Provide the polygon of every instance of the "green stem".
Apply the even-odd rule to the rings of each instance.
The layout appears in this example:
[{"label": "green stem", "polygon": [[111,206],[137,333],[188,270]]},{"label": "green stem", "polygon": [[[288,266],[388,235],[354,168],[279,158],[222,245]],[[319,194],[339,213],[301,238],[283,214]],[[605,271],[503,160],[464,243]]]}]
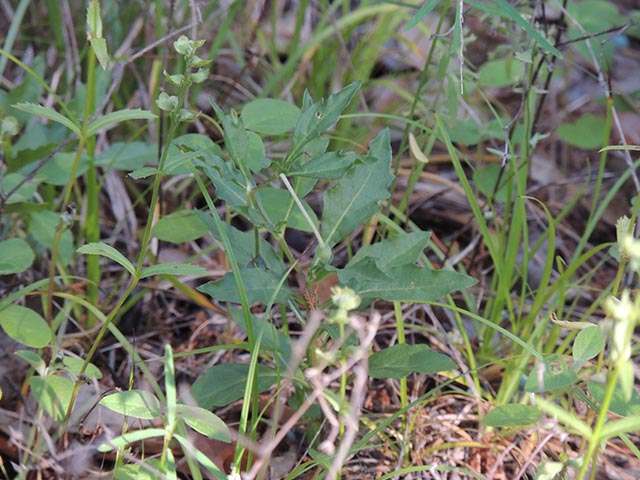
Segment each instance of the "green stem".
[{"label": "green stem", "polygon": [[[100,241],[99,209],[98,205],[99,189],[96,172],[95,161],[95,137],[86,138],[86,147],[89,158],[89,166],[86,179],[87,197],[87,210],[84,227],[86,238],[88,243]],[[95,82],[96,56],[92,48],[89,48],[88,57],[87,88],[83,124],[83,137],[89,123],[89,119],[95,107]],[[98,305],[98,287],[101,276],[100,257],[96,255],[90,255],[86,257],[87,265],[87,297],[90,303]],[[88,312],[86,325],[89,329],[94,326],[96,318]]]}]

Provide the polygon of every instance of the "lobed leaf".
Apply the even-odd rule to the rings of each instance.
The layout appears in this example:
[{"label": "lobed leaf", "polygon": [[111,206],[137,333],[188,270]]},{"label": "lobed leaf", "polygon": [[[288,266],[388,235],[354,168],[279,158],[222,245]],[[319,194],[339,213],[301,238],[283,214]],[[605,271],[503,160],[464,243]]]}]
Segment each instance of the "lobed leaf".
[{"label": "lobed leaf", "polygon": [[380,210],[379,202],[389,197],[388,187],[393,179],[391,171],[391,151],[389,129],[384,129],[371,141],[369,153],[342,178],[324,194],[324,208],[322,218],[322,236],[326,244],[331,247],[368,220],[371,216]]}]

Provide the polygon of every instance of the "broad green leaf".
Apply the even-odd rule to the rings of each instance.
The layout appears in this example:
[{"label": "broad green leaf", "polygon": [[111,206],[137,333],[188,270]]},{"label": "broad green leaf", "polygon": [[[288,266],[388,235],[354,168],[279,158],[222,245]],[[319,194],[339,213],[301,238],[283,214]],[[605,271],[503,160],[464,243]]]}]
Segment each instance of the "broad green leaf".
[{"label": "broad green leaf", "polygon": [[[77,358],[66,356],[63,359],[63,364],[68,370],[70,372],[78,376],[84,363],[84,360]],[[102,379],[102,372],[94,364],[90,363],[89,364],[84,374],[90,378]]]},{"label": "broad green leaf", "polygon": [[300,109],[296,106],[286,101],[274,99],[258,99],[250,102],[245,105],[241,112],[241,117],[246,128],[265,135],[277,135],[285,133],[291,130],[296,126],[296,122],[300,115]]},{"label": "broad green leaf", "polygon": [[42,375],[46,367],[44,360],[38,354],[33,351],[29,350],[19,350],[15,352],[15,355],[23,360],[33,367],[38,374]]},{"label": "broad green leaf", "polygon": [[373,259],[378,268],[382,270],[399,266],[415,264],[421,254],[428,244],[430,233],[428,232],[416,231],[409,233],[402,232],[394,235],[380,242],[373,244],[367,245],[359,249],[347,266],[345,270],[352,268],[360,262],[369,259]]},{"label": "broad green leaf", "polygon": [[371,141],[369,153],[358,163],[341,179],[324,194],[324,209],[322,217],[322,236],[328,246],[332,247],[380,210],[379,202],[389,197],[388,188],[393,178],[391,171],[391,152],[389,130],[385,128]]},{"label": "broad green leaf", "polygon": [[253,180],[248,185],[241,173],[234,165],[229,162],[221,162],[215,167],[204,167],[203,169],[216,188],[216,193],[219,198],[223,200],[232,208],[243,215],[246,218],[256,227],[261,227],[266,226],[266,220],[251,204],[249,189],[250,190],[254,189]]},{"label": "broad green leaf", "polygon": [[[17,118],[20,124],[26,124],[29,120],[33,118],[30,114],[21,112],[11,112],[11,106],[17,103],[36,103],[42,97],[44,90],[42,79],[45,78],[45,71],[47,64],[45,52],[41,52],[34,57],[30,66],[35,75],[26,75],[9,90],[0,89],[0,110]],[[30,132],[25,132],[27,137]]]},{"label": "broad green leaf", "polygon": [[360,82],[353,82],[345,87],[338,93],[330,95],[327,100],[321,99],[314,103],[309,94],[305,91],[302,110],[294,131],[291,151],[299,152],[305,144],[317,137],[335,124],[338,120],[341,114],[348,105],[360,86]]},{"label": "broad green leaf", "polygon": [[13,238],[0,242],[0,275],[5,275],[23,272],[31,266],[35,257],[34,253],[25,240],[18,238]]},{"label": "broad green leaf", "polygon": [[131,443],[136,443],[154,437],[163,437],[166,433],[166,429],[156,428],[147,428],[149,429],[134,430],[110,440],[109,443],[102,444],[96,449],[100,452],[108,452],[114,449],[122,448]]},{"label": "broad green leaf", "polygon": [[159,400],[150,392],[139,390],[129,390],[112,394],[104,397],[100,402],[100,404],[120,414],[136,418],[145,419],[152,419],[161,415],[161,408]]},{"label": "broad green leaf", "polygon": [[[631,399],[626,399],[624,393],[621,388],[615,388],[609,408],[611,412],[625,417],[636,416],[640,416],[640,396],[637,391],[632,390]],[[603,384],[590,381],[587,384],[588,391],[599,404],[602,404],[607,386]]]},{"label": "broad green leaf", "polygon": [[[488,198],[492,198],[497,201],[503,202],[507,202],[507,182],[511,181],[510,175],[506,174],[501,175],[501,167],[497,164],[489,164],[473,172],[473,179],[476,186],[483,195]],[[498,189],[496,188],[496,184],[499,180],[501,182]]]},{"label": "broad green leaf", "polygon": [[541,416],[541,412],[535,407],[519,404],[505,404],[492,409],[483,419],[484,424],[491,427],[522,427],[531,425],[537,422]]},{"label": "broad green leaf", "polygon": [[[38,170],[35,176],[35,180],[43,182],[51,185],[62,186],[67,184],[70,178],[72,167],[75,161],[76,154],[69,152],[59,152],[54,155],[42,168]],[[83,153],[80,158],[78,166],[75,173],[75,179],[82,175],[88,170],[89,164],[89,157]],[[28,167],[35,167],[34,165]]]},{"label": "broad green leaf", "polygon": [[[241,267],[240,272],[249,303],[252,304],[257,303],[268,304],[272,301],[276,303],[284,304],[292,297],[292,293],[285,281],[281,286],[282,280],[282,276],[278,275],[271,271],[260,268]],[[206,283],[196,289],[199,291],[208,294],[214,299],[220,301],[236,303],[241,303],[241,301],[233,274],[229,272],[222,279]]]},{"label": "broad green leaf", "polygon": [[170,214],[165,217],[160,219],[156,224],[153,231],[154,236],[161,240],[177,244],[197,239],[209,232],[207,226],[193,210],[181,210]]},{"label": "broad green leaf", "polygon": [[[56,229],[61,228],[60,219],[59,215],[50,211],[35,211],[30,213],[30,233],[38,242],[50,250],[53,246]],[[64,264],[68,264],[71,260],[73,256],[73,238],[71,232],[67,230],[62,235],[60,240],[58,253],[60,261]]]},{"label": "broad green leaf", "polygon": [[[224,227],[233,247],[233,251],[239,266],[254,267],[263,267],[282,278],[285,274],[286,270],[282,258],[266,240],[260,236],[258,238],[258,244],[256,248],[256,237],[253,231],[249,231],[243,232],[234,227],[225,223]],[[198,216],[207,226],[212,237],[220,242],[221,238],[214,221],[210,215],[197,211]],[[256,258],[256,251],[258,255]]]},{"label": "broad green leaf", "polygon": [[[610,66],[615,45],[615,36],[608,41],[604,42],[599,38],[599,33],[617,28],[630,20],[629,16],[621,14],[617,3],[606,0],[584,0],[567,3],[567,9],[573,21],[568,23],[567,36],[570,41],[569,44],[591,62],[591,54],[588,43],[599,60],[603,62],[603,68]],[[594,34],[593,38],[585,39],[585,35]],[[629,30],[624,33],[628,35]],[[574,23],[579,24],[578,28]]]},{"label": "broad green leaf", "polygon": [[513,85],[521,81],[525,72],[524,63],[512,58],[501,59],[485,62],[480,68],[478,74],[478,85],[489,87],[505,87]]},{"label": "broad green leaf", "polygon": [[[6,204],[12,204],[30,200],[37,190],[36,182],[30,180],[23,184],[6,199]],[[25,179],[24,175],[17,173],[9,173],[4,176],[0,185],[1,193],[6,196]]]},{"label": "broad green leaf", "polygon": [[456,366],[449,357],[431,350],[427,345],[413,345],[399,344],[381,350],[373,354],[369,358],[369,376],[373,378],[389,378],[400,379],[412,373],[432,374],[440,372],[454,370]]},{"label": "broad green leaf", "polygon": [[574,360],[583,362],[591,359],[598,355],[603,349],[605,345],[605,341],[601,331],[597,326],[593,325],[580,331],[575,338],[572,352]]},{"label": "broad green leaf", "polygon": [[478,124],[475,120],[469,119],[471,120],[455,120],[446,125],[446,130],[451,140],[451,141],[465,145],[475,145],[481,142],[488,134],[488,132],[484,132],[482,126]]},{"label": "broad green leaf", "polygon": [[[301,231],[312,232],[312,229],[309,223],[300,211],[297,205],[293,204],[292,198],[289,192],[285,190],[268,187],[264,187],[255,193],[261,201],[261,207],[274,225],[279,226],[296,229]],[[301,201],[307,213],[317,227],[318,221],[315,213],[307,203],[307,202],[301,199]]]},{"label": "broad green leaf", "polygon": [[0,311],[0,325],[11,338],[25,345],[36,348],[41,348],[47,346],[52,341],[51,330],[42,316],[30,308],[16,305],[11,305]]},{"label": "broad green leaf", "polygon": [[13,107],[24,112],[51,120],[60,124],[68,128],[79,137],[82,135],[81,130],[79,125],[63,115],[50,108],[44,107],[43,106],[31,103],[20,103],[13,105]]},{"label": "broad green leaf", "polygon": [[116,262],[126,269],[131,275],[135,275],[135,268],[132,263],[117,250],[113,247],[107,244],[100,242],[95,242],[84,245],[76,250],[78,253],[104,256]]},{"label": "broad green leaf", "polygon": [[233,111],[231,115],[226,115],[214,101],[210,100],[211,105],[222,125],[225,147],[231,157],[242,174],[242,185],[253,181],[249,175],[249,165],[247,162],[249,158],[250,136],[248,131],[244,128],[242,120],[237,118],[237,114]]},{"label": "broad green leaf", "polygon": [[176,408],[177,414],[192,428],[202,434],[215,439],[225,442],[231,442],[230,432],[227,426],[219,417],[208,410],[197,406],[190,406],[182,404],[178,404]]},{"label": "broad green leaf", "polygon": [[155,145],[143,142],[131,142],[127,143],[121,142],[115,142],[96,158],[95,165],[109,169],[121,170],[131,172],[141,168],[146,164],[155,164],[157,161],[157,146]]},{"label": "broad green leaf", "polygon": [[454,291],[469,287],[476,283],[476,280],[468,276],[447,270],[435,270],[414,265],[404,265],[381,270],[373,259],[369,258],[339,271],[338,276],[341,283],[352,288],[359,295],[364,299],[380,299],[390,301],[415,302],[422,303],[435,301]]},{"label": "broad green leaf", "polygon": [[196,265],[171,262],[155,265],[144,268],[140,274],[140,279],[141,279],[156,275],[173,275],[196,276],[200,276],[208,274],[208,271],[204,268]]},{"label": "broad green leaf", "polygon": [[[191,392],[199,406],[206,409],[210,409],[214,407],[227,405],[243,397],[248,379],[249,364],[222,364],[210,367],[207,371],[200,375],[193,385]],[[278,373],[274,368],[263,365],[258,365],[257,374],[259,392],[263,392],[281,379]]]},{"label": "broad green leaf", "polygon": [[247,131],[247,151],[245,161],[245,163],[250,170],[254,172],[258,172],[269,165],[270,163],[266,156],[266,150],[261,137],[253,131]]},{"label": "broad green leaf", "polygon": [[354,152],[334,151],[332,152],[327,152],[306,162],[302,162],[300,159],[304,158],[304,155],[299,157],[299,160],[294,163],[288,173],[291,176],[299,176],[320,179],[326,179],[341,178],[351,168],[358,157]]},{"label": "broad green leaf", "polygon": [[65,416],[70,403],[72,394],[74,387],[74,382],[64,377],[57,375],[49,375],[45,377],[35,376],[30,379],[31,392],[45,412],[53,418],[57,422],[62,422]]},{"label": "broad green leaf", "polygon": [[577,383],[579,379],[574,371],[569,368],[564,358],[556,354],[552,354],[544,358],[544,362],[536,364],[530,373],[525,385],[525,391],[532,393],[541,393],[563,388],[569,387]]},{"label": "broad green leaf", "polygon": [[206,156],[222,156],[223,152],[219,145],[218,145],[208,136],[200,134],[191,133],[182,135],[174,139],[171,143],[183,152],[190,151],[196,151],[201,153]]},{"label": "broad green leaf", "polygon": [[[290,337],[286,335],[268,321],[262,318],[252,315],[251,322],[254,334],[256,338],[261,338],[260,346],[261,350],[270,351],[276,354],[281,361],[281,368],[286,369],[288,365],[291,354],[291,342]],[[241,309],[234,308],[230,310],[232,319],[236,322],[243,331],[247,332],[247,326]]]},{"label": "broad green leaf", "polygon": [[563,123],[559,125],[556,131],[559,138],[569,144],[582,149],[595,149],[604,145],[607,141],[604,135],[606,122],[603,118],[590,114],[582,116],[573,123]]},{"label": "broad green leaf", "polygon": [[165,174],[175,175],[182,174],[191,174],[192,172],[189,166],[189,162],[194,162],[200,160],[205,153],[197,151],[182,151],[173,144],[169,147],[169,151],[166,163],[163,170]]}]

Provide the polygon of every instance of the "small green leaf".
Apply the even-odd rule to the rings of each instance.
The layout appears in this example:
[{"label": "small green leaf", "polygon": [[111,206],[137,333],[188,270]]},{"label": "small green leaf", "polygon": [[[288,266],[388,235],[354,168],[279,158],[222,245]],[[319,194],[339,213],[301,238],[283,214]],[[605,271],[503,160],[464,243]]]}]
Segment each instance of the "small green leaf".
[{"label": "small green leaf", "polygon": [[525,385],[525,391],[532,393],[540,393],[568,387],[572,386],[578,382],[578,378],[575,372],[569,368],[564,358],[557,354],[552,354],[544,358],[543,363],[537,363],[530,373]]},{"label": "small green leaf", "polygon": [[[632,390],[631,399],[626,399],[623,390],[617,386],[614,390],[609,409],[614,413],[625,417],[636,416],[640,416],[640,396],[637,391]],[[590,381],[586,383],[589,392],[597,402],[601,404],[604,398],[607,385]]]},{"label": "small green leaf", "polygon": [[46,365],[42,358],[36,353],[30,350],[19,350],[15,352],[15,355],[25,361],[31,366],[32,366],[37,373],[42,375],[46,366]]},{"label": "small green leaf", "polygon": [[200,238],[208,232],[207,226],[193,210],[181,210],[170,214],[158,221],[154,227],[153,234],[160,240],[178,244]]},{"label": "small green leaf", "polygon": [[126,269],[130,274],[135,276],[135,268],[131,262],[123,256],[120,252],[110,245],[100,242],[95,242],[84,245],[76,250],[78,253],[104,256],[116,262]]},{"label": "small green leaf", "polygon": [[150,266],[143,269],[140,275],[141,279],[156,275],[173,275],[196,276],[200,276],[208,274],[208,271],[204,268],[196,265],[171,262]]},{"label": "small green leaf", "polygon": [[[208,409],[218,406],[224,406],[243,397],[248,379],[249,364],[223,364],[210,367],[207,371],[200,375],[193,385],[191,393],[200,407]],[[280,376],[276,370],[264,365],[257,365],[258,392],[264,392],[279,380]]]},{"label": "small green leaf", "polygon": [[29,180],[22,184],[18,189],[14,191],[15,186],[16,187],[25,180],[25,176],[18,173],[10,173],[5,174],[0,185],[1,193],[6,196],[13,191],[10,197],[6,197],[6,204],[12,204],[30,200],[37,190],[37,184],[33,180]]},{"label": "small green leaf", "polygon": [[137,169],[130,173],[129,176],[130,177],[137,180],[137,179],[141,179],[146,178],[157,173],[157,168],[153,167],[144,167]]},{"label": "small green leaf", "polygon": [[98,118],[89,125],[87,129],[87,135],[91,136],[96,134],[101,130],[112,125],[133,120],[152,120],[158,117],[150,111],[138,109],[124,109],[122,110],[114,111]]},{"label": "small green leaf", "polygon": [[531,425],[537,422],[541,418],[541,413],[537,408],[530,406],[518,404],[505,404],[492,409],[483,419],[484,424],[491,427],[523,427]]},{"label": "small green leaf", "polygon": [[[49,211],[35,211],[30,213],[30,232],[35,240],[50,250],[53,246],[55,233],[58,228],[64,228],[61,222],[59,214]],[[60,261],[66,264],[70,262],[73,256],[73,238],[70,231],[63,232],[58,246],[58,250]]]},{"label": "small green leaf", "polygon": [[369,359],[369,376],[373,378],[390,378],[399,379],[415,372],[425,374],[431,374],[455,369],[456,365],[452,362],[450,358],[442,354],[435,352],[425,345],[413,345],[399,344],[384,349],[371,355]]},{"label": "small green leaf", "polygon": [[109,58],[106,41],[104,38],[91,38],[90,44],[103,70],[106,70],[108,66]]},{"label": "small green leaf", "polygon": [[[497,164],[489,164],[473,172],[473,179],[475,184],[478,189],[485,197],[494,199],[500,202],[507,202],[507,183],[511,181],[510,176],[506,174],[501,175],[502,168]],[[498,189],[496,188],[496,184],[499,180],[501,182]]]},{"label": "small green leaf", "polygon": [[356,92],[360,86],[360,82],[358,81],[350,84],[343,88],[340,92],[330,95],[326,101],[322,99],[314,103],[309,94],[305,92],[303,103],[303,107],[295,128],[293,136],[292,151],[297,151],[301,150],[303,146],[323,133],[337,122],[341,114],[351,101]]},{"label": "small green leaf", "polygon": [[178,404],[176,408],[177,414],[192,428],[202,434],[215,439],[225,442],[231,442],[230,431],[226,425],[218,416],[203,408],[195,406],[190,406],[182,404]]},{"label": "small green leaf", "polygon": [[573,357],[575,361],[586,361],[591,359],[598,355],[603,350],[605,343],[604,338],[600,330],[597,326],[593,325],[580,331],[574,340],[573,351]]},{"label": "small green leaf", "polygon": [[0,242],[0,275],[5,275],[23,272],[31,266],[35,257],[34,253],[25,240],[18,238],[13,238]]},{"label": "small green leaf", "polygon": [[165,92],[161,92],[156,100],[156,104],[160,109],[168,112],[172,112],[177,110],[179,100],[177,96],[173,95],[169,95]]},{"label": "small green leaf", "polygon": [[590,114],[582,116],[573,123],[564,123],[560,124],[556,131],[559,138],[569,144],[585,150],[594,149],[603,146],[606,142],[604,135],[606,122],[603,118]]},{"label": "small green leaf", "polygon": [[0,311],[0,325],[11,338],[25,345],[36,348],[41,348],[47,346],[52,341],[51,330],[42,316],[33,310],[22,306],[11,305]]},{"label": "small green leaf", "polygon": [[31,391],[41,407],[57,422],[62,422],[66,415],[67,410],[69,406],[75,383],[68,379],[58,375],[50,375],[45,377],[37,376],[32,377],[30,381]]},{"label": "small green leaf", "polygon": [[522,80],[525,70],[525,66],[522,62],[512,58],[507,59],[502,59],[485,62],[479,69],[478,85],[490,87],[505,87],[516,84]]},{"label": "small green leaf", "polygon": [[[63,359],[63,363],[66,368],[70,372],[78,376],[84,363],[84,360],[77,358],[66,356]],[[102,373],[99,368],[90,362],[84,374],[88,377],[98,379],[102,378]]]},{"label": "small green leaf", "polygon": [[79,125],[61,114],[50,108],[44,107],[43,106],[31,103],[20,103],[13,105],[13,107],[27,113],[45,118],[58,123],[68,128],[79,137],[83,134],[82,133]]},{"label": "small green leaf", "polygon": [[295,127],[297,120],[300,115],[300,109],[296,106],[286,101],[274,99],[258,99],[250,102],[245,105],[241,112],[241,117],[246,128],[265,135],[277,135],[285,133],[291,130]]},{"label": "small green leaf", "polygon": [[112,394],[105,397],[100,401],[100,404],[120,414],[136,418],[145,419],[153,419],[161,415],[160,401],[150,392],[139,390],[129,390]]}]

